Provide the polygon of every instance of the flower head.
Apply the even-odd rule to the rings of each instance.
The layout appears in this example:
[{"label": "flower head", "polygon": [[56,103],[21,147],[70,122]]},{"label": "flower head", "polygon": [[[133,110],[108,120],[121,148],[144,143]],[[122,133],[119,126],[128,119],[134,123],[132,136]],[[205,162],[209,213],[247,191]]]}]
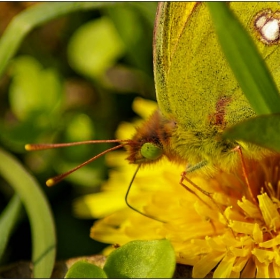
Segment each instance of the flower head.
[{"label": "flower head", "polygon": [[[176,253],[178,263],[185,264],[193,266],[193,277],[204,278],[212,269],[214,278],[240,277],[244,278],[259,277],[280,277],[280,217],[279,213],[280,203],[280,155],[269,156],[260,161],[246,161],[247,176],[253,196],[251,197],[241,166],[230,173],[220,171],[210,178],[196,176],[185,180],[180,184],[180,173],[185,170],[185,166],[173,164],[164,159],[153,167],[147,166],[139,171],[133,183],[131,192],[128,199],[130,204],[141,212],[157,218],[155,219],[148,218],[132,210],[125,205],[124,196],[136,166],[129,165],[123,160],[126,156],[124,152],[114,152],[107,156],[108,164],[116,169],[111,171],[109,180],[103,185],[103,192],[81,198],[76,204],[76,211],[78,215],[86,215],[100,218],[91,229],[91,237],[102,242],[122,245],[132,240],[142,240],[166,238],[172,242]],[[130,125],[126,124],[126,130],[119,130],[125,132]],[[127,134],[121,137],[127,139]]]}]

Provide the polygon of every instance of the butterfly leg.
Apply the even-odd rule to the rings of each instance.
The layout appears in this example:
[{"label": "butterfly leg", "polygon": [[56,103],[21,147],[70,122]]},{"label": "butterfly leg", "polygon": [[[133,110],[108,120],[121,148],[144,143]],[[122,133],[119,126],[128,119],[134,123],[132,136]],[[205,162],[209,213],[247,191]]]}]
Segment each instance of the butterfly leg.
[{"label": "butterfly leg", "polygon": [[[186,181],[194,187],[203,194],[207,196],[212,202],[224,218],[226,220],[228,220],[224,214],[224,211],[220,205],[215,201],[213,197],[213,193],[207,192],[197,185],[185,175],[188,173],[185,170],[181,175],[180,185],[182,185],[186,190],[191,192],[193,194],[201,201],[207,205],[211,208],[213,207],[211,206],[203,200],[192,190],[187,186],[184,184],[184,180]],[[214,224],[212,220],[208,217],[207,218],[210,222],[214,230],[215,233],[216,231],[216,229]],[[232,233],[234,234],[233,230]]]},{"label": "butterfly leg", "polygon": [[246,167],[245,162],[242,151],[241,147],[238,145],[231,151],[237,151],[239,153],[241,160],[242,170],[245,181],[246,184],[248,188],[249,194],[252,200],[256,205],[257,203],[255,196],[253,194],[252,188],[248,178],[248,173]]},{"label": "butterfly leg", "polygon": [[180,184],[189,191],[198,197],[199,199],[201,198],[197,196],[198,195],[183,183],[184,181],[185,180],[195,187],[197,189],[202,193],[207,196],[210,197],[211,197],[211,193],[208,192],[204,190],[198,186],[189,179],[188,178],[186,175],[187,173],[187,171],[183,171],[185,172],[182,172],[181,177]]},{"label": "butterfly leg", "polygon": [[[184,183],[184,179],[197,189],[212,200],[216,206],[216,204],[212,198],[212,194],[204,190],[198,186],[189,179],[188,179],[186,175],[187,173],[185,170],[181,175],[180,185],[181,185],[188,191],[195,195],[201,202],[205,204],[209,207],[211,208],[211,206],[202,199],[197,193],[192,190],[187,186]],[[209,221],[212,227],[214,232],[216,232],[216,228],[213,222],[210,217],[205,217],[205,220]]]}]

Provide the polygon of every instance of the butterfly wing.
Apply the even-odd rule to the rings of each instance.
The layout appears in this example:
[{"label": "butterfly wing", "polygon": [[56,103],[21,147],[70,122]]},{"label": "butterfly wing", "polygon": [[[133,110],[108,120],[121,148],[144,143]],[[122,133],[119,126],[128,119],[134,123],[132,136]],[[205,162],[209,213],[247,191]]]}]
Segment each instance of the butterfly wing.
[{"label": "butterfly wing", "polygon": [[[221,49],[206,5],[202,3],[178,2],[167,2],[159,5],[155,26],[154,43],[154,71],[158,104],[161,111],[166,118],[176,121],[178,128],[177,135],[174,135],[174,150],[187,160],[198,162],[205,159],[208,161],[231,148],[231,145],[219,145],[216,135],[228,127],[254,115],[255,114],[243,93],[238,85]],[[252,36],[275,78],[278,87],[280,89],[279,78],[279,48],[277,43],[269,44],[264,43],[256,27],[256,22],[261,12],[270,10],[274,17],[278,17],[279,3],[255,2],[238,3],[230,3],[231,8]],[[260,17],[259,25],[263,24]]]}]

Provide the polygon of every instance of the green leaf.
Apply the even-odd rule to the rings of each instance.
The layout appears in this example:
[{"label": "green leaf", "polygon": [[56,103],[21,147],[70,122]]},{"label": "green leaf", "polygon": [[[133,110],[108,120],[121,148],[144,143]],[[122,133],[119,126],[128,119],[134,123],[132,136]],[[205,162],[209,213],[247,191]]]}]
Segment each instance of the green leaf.
[{"label": "green leaf", "polygon": [[168,240],[155,240],[151,241],[133,241],[126,244],[112,252],[109,256],[105,264],[104,269],[109,278],[170,278],[173,276],[176,262],[174,250],[171,244]]},{"label": "green leaf", "polygon": [[11,22],[8,26],[1,38],[0,43],[0,75],[1,77],[9,61],[14,55],[25,37],[32,29],[52,20],[76,11],[95,9],[112,5],[112,3],[100,2],[96,2],[61,2],[39,3],[25,10],[13,18]]},{"label": "green leaf", "polygon": [[40,187],[34,179],[27,172],[19,162],[12,156],[0,148],[0,173],[5,180],[12,186],[19,196],[25,208],[31,224],[32,240],[32,259],[34,268],[33,271],[35,278],[46,278],[50,277],[54,265],[56,249],[56,241],[53,217],[48,203]]},{"label": "green leaf", "polygon": [[[154,20],[156,12],[156,7],[157,3],[153,2],[127,2],[126,5],[119,5],[116,7],[110,7],[106,10],[111,19],[112,20],[121,39],[124,43],[127,49],[125,50],[127,51],[126,55],[133,64],[138,68],[144,71],[150,71],[151,69],[150,65],[152,53],[151,49],[152,43],[152,39]],[[148,53],[151,56],[147,56]],[[145,17],[145,20],[142,18]]]},{"label": "green leaf", "polygon": [[224,137],[228,139],[240,140],[248,142],[262,146],[275,151],[280,152],[280,143],[279,139],[280,131],[280,114],[272,114],[270,115],[263,115],[252,118],[246,121],[242,122],[237,125],[230,128],[224,133]]},{"label": "green leaf", "polygon": [[102,17],[102,18],[86,23],[75,32],[70,41],[68,48],[68,55],[71,66],[83,75],[94,78],[100,78],[110,66],[114,65],[116,60],[124,53],[124,46],[110,18]]},{"label": "green leaf", "polygon": [[243,92],[248,99],[251,105],[257,114],[267,114],[280,112],[280,100],[277,88],[265,64],[252,40],[243,27],[235,17],[228,7],[228,3],[216,2],[209,2],[208,5],[216,31],[220,41],[221,46],[235,76]]},{"label": "green leaf", "polygon": [[97,266],[93,264],[91,264],[85,261],[77,261],[76,263],[72,265],[68,271],[65,276],[65,278],[95,278],[93,279],[99,278],[103,278],[101,279],[107,278],[106,272]]},{"label": "green leaf", "polygon": [[0,217],[0,230],[1,234],[0,239],[0,260],[6,248],[10,236],[15,226],[18,221],[23,209],[21,201],[19,197],[20,196],[14,195],[12,199],[10,201],[7,207],[5,208]]},{"label": "green leaf", "polygon": [[[71,120],[71,121],[67,127],[67,132],[66,130],[67,138],[71,141],[82,141],[85,139],[93,139],[94,137],[94,124],[87,114],[76,114]],[[77,135],[77,131],[79,132]]]},{"label": "green leaf", "polygon": [[134,1],[130,2],[126,2],[126,5],[128,5],[138,10],[146,19],[152,27],[154,26],[154,22],[156,14],[157,7],[158,3],[156,2],[149,2]]},{"label": "green leaf", "polygon": [[46,117],[45,122],[49,121],[50,113],[55,116],[54,111],[59,108],[62,92],[62,86],[57,72],[53,69],[43,69],[42,65],[35,59],[29,56],[21,56],[12,61],[12,81],[9,94],[10,102],[13,113],[21,120],[24,120],[31,116],[36,112],[44,113]]}]

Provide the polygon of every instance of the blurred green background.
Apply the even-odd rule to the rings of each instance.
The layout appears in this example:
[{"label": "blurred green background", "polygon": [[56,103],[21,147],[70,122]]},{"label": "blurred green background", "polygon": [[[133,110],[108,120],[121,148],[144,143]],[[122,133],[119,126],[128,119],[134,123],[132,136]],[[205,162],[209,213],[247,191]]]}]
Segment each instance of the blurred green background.
[{"label": "blurred green background", "polygon": [[[108,170],[104,163],[103,157],[78,171],[51,189],[45,186],[46,179],[66,171],[111,146],[107,144],[101,144],[34,152],[26,152],[23,147],[27,143],[54,143],[78,141],[93,139],[115,139],[114,131],[120,122],[131,120],[134,116],[131,106],[133,99],[137,96],[155,100],[152,67],[152,44],[153,26],[157,4],[153,2],[130,2],[110,4],[104,3],[102,8],[75,12],[51,21],[31,31],[22,43],[0,79],[0,139],[2,147],[16,156],[29,171],[35,176],[49,200],[54,214],[57,233],[57,260],[98,253],[105,246],[90,239],[89,232],[94,220],[82,220],[74,216],[72,210],[73,200],[81,195],[98,191],[101,183],[106,180]],[[24,213],[11,238],[0,264],[5,264],[21,260],[31,260],[31,241],[30,228],[27,216]],[[1,37],[13,17],[32,6],[42,4],[27,2],[0,2],[0,29]],[[13,194],[12,188],[0,177],[0,211],[4,209]]]}]

